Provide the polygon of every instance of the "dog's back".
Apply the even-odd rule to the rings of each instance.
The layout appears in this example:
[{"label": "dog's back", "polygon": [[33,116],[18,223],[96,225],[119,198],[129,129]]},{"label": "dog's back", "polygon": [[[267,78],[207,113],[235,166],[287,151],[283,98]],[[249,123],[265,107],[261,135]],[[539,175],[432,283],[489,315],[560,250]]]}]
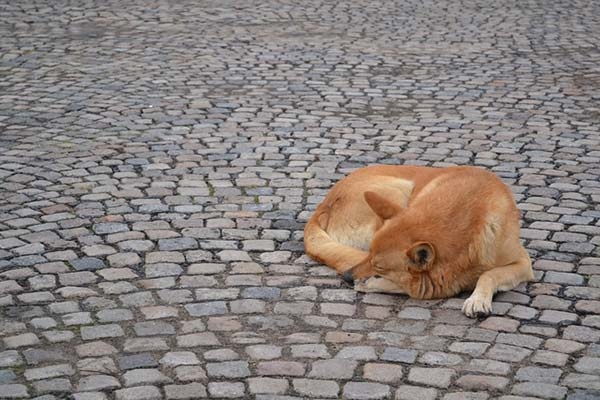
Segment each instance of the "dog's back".
[{"label": "dog's back", "polygon": [[366,283],[360,283],[355,286],[356,290],[406,293],[415,298],[432,298],[447,297],[476,286],[476,290],[464,303],[463,311],[470,316],[490,313],[493,294],[499,290],[509,290],[524,281],[532,279],[531,261],[519,238],[519,214],[510,189],[494,174],[475,167],[428,168],[424,167],[379,166],[361,169],[337,183],[317,209],[306,225],[304,238],[306,251],[309,255],[342,273],[347,281],[370,277]]},{"label": "dog's back", "polygon": [[[496,175],[478,167],[458,167],[436,168],[413,166],[373,166],[357,170],[337,183],[318,207],[306,225],[304,238],[306,251],[312,257],[342,272],[358,264],[368,256],[368,251],[375,232],[381,227],[383,221],[364,200],[364,192],[373,191],[399,207],[408,207],[411,211],[405,214],[407,219],[406,223],[416,230],[423,230],[423,236],[435,238],[439,244],[441,257],[447,255],[449,259],[459,255],[471,258],[478,258],[487,264],[495,264],[497,256],[520,246],[518,239],[518,212],[510,190]],[[496,243],[504,245],[504,249],[496,249]]]},{"label": "dog's back", "polygon": [[443,169],[417,166],[386,166],[378,165],[364,168],[355,171],[334,185],[307,223],[304,232],[304,241],[307,254],[316,259],[341,272],[357,264],[366,257],[374,233],[381,225],[382,221],[367,204],[364,198],[365,191],[374,191],[403,207],[407,205],[414,190],[422,188],[434,177],[440,174]]}]

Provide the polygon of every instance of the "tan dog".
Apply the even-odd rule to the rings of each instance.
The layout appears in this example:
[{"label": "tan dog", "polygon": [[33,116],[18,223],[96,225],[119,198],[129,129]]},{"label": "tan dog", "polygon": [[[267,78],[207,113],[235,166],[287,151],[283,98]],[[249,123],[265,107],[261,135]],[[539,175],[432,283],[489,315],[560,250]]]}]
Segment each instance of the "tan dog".
[{"label": "tan dog", "polygon": [[475,167],[434,168],[409,166],[374,166],[357,170],[335,185],[307,223],[304,233],[305,251],[312,257],[336,269],[348,281],[370,278],[356,284],[355,289],[359,291],[405,293],[414,298],[425,299],[450,297],[464,290],[474,290],[463,306],[463,312],[469,316],[490,314],[493,293],[512,289],[520,283],[533,279],[530,257],[519,241],[519,213],[509,188],[494,174]]}]

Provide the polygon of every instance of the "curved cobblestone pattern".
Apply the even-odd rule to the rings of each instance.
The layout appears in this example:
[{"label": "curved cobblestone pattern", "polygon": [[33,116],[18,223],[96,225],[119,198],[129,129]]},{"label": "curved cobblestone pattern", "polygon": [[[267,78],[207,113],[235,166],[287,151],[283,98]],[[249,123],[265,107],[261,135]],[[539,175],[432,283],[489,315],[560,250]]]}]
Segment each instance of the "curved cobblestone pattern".
[{"label": "curved cobblestone pattern", "polygon": [[[600,391],[600,5],[593,0],[537,1],[532,0],[262,1],[0,1],[0,398],[144,399],[231,398],[270,400],[317,398],[425,400],[599,399]],[[523,215],[522,238],[535,261],[536,281],[495,297],[493,316],[475,321],[460,314],[463,298],[421,302],[397,296],[354,293],[329,269],[312,262],[303,254],[302,227],[331,185],[353,169],[373,163],[434,165],[469,164],[489,168],[511,185]]]}]

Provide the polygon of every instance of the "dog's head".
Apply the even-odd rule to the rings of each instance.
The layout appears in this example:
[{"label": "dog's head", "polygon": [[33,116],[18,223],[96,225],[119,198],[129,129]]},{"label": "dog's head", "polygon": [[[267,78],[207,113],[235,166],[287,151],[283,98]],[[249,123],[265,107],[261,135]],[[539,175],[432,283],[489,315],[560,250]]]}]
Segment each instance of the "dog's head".
[{"label": "dog's head", "polygon": [[363,279],[373,276],[380,276],[397,284],[399,288],[408,292],[412,291],[411,287],[421,281],[421,275],[431,269],[436,259],[436,254],[434,246],[429,239],[427,229],[422,227],[419,216],[412,213],[405,213],[404,209],[381,196],[373,192],[365,192],[365,201],[384,223],[375,233],[370,248],[368,257],[348,271],[344,277],[347,281]]}]

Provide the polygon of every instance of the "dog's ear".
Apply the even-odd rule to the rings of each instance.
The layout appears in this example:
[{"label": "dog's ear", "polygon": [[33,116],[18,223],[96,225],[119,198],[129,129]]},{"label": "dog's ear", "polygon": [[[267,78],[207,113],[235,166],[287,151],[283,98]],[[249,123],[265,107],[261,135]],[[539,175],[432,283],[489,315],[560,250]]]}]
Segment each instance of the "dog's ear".
[{"label": "dog's ear", "polygon": [[416,265],[420,267],[424,267],[431,263],[435,256],[435,252],[432,245],[427,242],[417,242],[412,247],[407,250],[407,255],[411,262]]},{"label": "dog's ear", "polygon": [[370,207],[378,216],[384,220],[390,219],[396,215],[401,212],[402,208],[376,193],[371,191],[365,191],[364,196],[365,200]]}]

